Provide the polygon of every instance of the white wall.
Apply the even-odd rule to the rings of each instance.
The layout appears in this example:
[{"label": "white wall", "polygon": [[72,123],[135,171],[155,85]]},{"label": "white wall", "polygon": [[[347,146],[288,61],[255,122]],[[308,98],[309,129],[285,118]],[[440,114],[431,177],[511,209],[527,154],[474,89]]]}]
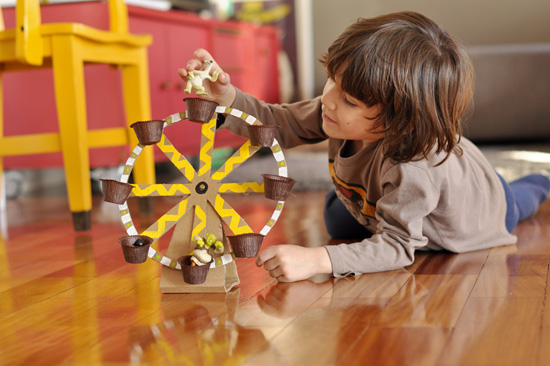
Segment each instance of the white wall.
[{"label": "white wall", "polygon": [[[467,45],[514,43],[529,43],[550,42],[550,0],[336,0],[312,0],[314,5],[313,9],[314,29],[314,51],[316,60],[324,53],[332,42],[343,30],[347,26],[359,17],[370,17],[391,12],[409,10],[420,12],[434,20],[461,41]],[[325,81],[325,74],[318,62],[315,65],[315,94],[320,94]]]}]

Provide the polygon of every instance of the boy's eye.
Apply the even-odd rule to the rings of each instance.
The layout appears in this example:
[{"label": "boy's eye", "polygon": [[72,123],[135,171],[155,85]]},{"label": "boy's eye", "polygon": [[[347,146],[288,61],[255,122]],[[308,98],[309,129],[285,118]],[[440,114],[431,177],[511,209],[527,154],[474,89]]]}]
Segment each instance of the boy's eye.
[{"label": "boy's eye", "polygon": [[355,106],[356,104],[349,99],[345,94],[343,97],[345,103],[351,106]]}]

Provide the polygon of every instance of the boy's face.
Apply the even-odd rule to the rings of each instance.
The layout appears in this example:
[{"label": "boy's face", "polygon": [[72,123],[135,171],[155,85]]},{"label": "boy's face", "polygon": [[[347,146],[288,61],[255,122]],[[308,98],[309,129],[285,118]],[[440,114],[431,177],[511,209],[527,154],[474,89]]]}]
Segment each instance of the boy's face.
[{"label": "boy's face", "polygon": [[322,106],[323,129],[328,136],[338,139],[351,140],[362,140],[368,143],[375,142],[382,138],[383,134],[372,130],[373,125],[376,123],[376,117],[380,112],[380,106],[367,107],[364,103],[352,97],[341,89],[339,81],[329,78],[326,83],[321,100]]}]

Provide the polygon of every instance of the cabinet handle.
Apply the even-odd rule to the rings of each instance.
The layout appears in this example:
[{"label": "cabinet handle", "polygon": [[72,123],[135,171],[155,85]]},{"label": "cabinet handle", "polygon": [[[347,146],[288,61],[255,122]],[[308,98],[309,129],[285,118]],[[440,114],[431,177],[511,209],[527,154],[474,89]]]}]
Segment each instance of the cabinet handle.
[{"label": "cabinet handle", "polygon": [[171,86],[171,83],[169,81],[165,81],[161,83],[161,89],[167,91],[165,90],[170,90]]},{"label": "cabinet handle", "polygon": [[177,86],[178,90],[182,91],[185,90],[186,86],[186,83],[178,83]]},{"label": "cabinet handle", "polygon": [[221,34],[231,35],[235,35],[237,36],[242,34],[242,30],[238,29],[216,27],[215,30],[216,33]]}]

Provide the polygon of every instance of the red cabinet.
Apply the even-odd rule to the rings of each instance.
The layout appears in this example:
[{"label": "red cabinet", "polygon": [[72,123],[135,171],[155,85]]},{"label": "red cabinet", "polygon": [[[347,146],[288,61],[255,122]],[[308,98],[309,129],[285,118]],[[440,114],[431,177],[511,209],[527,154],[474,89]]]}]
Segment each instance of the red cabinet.
[{"label": "red cabinet", "polygon": [[[152,118],[160,119],[185,109],[182,99],[189,96],[183,92],[186,83],[178,77],[177,69],[184,66],[196,48],[207,48],[226,72],[230,73],[234,85],[260,99],[270,102],[279,102],[277,55],[280,47],[276,28],[235,22],[225,22],[201,19],[197,15],[178,11],[158,11],[128,5],[130,32],[138,34],[153,34],[153,43],[149,48],[149,60]],[[57,131],[57,119],[51,70],[37,68],[36,71],[4,73],[4,134],[10,135]],[[88,123],[89,129],[124,126],[120,73],[106,65],[87,65],[85,71]],[[103,29],[108,27],[106,2],[90,2],[47,5],[41,8],[43,22],[76,20]],[[200,143],[199,124],[192,123],[183,133],[174,126],[174,131],[167,131],[168,138],[184,154],[196,154]],[[62,167],[61,154],[45,154],[36,156],[21,156],[4,158],[6,168],[31,168],[53,166]],[[127,148],[93,149],[89,155],[92,167],[117,165],[124,162],[127,156]],[[239,146],[242,139],[225,132],[216,134],[216,146],[228,145]],[[13,7],[3,9],[7,29],[13,26]],[[156,160],[166,160],[161,152],[157,151]]]},{"label": "red cabinet", "polygon": [[[177,74],[178,68],[184,67],[197,48],[204,48],[208,50],[223,69],[230,74],[232,83],[241,89],[263,100],[270,102],[279,102],[277,55],[280,47],[276,27],[259,27],[252,24],[201,19],[198,15],[177,11],[162,12],[130,6],[130,32],[135,33],[144,33],[153,34],[154,43],[149,49],[149,58],[152,107],[152,116],[159,119],[185,109],[183,98],[190,97],[183,92],[186,83]],[[184,154],[197,154],[200,143],[200,125],[192,124],[185,127],[185,135],[178,132],[167,130],[166,134],[172,143]],[[216,146],[239,146],[243,140],[224,130],[216,134]],[[158,161],[166,158],[158,149],[155,156]]]}]

